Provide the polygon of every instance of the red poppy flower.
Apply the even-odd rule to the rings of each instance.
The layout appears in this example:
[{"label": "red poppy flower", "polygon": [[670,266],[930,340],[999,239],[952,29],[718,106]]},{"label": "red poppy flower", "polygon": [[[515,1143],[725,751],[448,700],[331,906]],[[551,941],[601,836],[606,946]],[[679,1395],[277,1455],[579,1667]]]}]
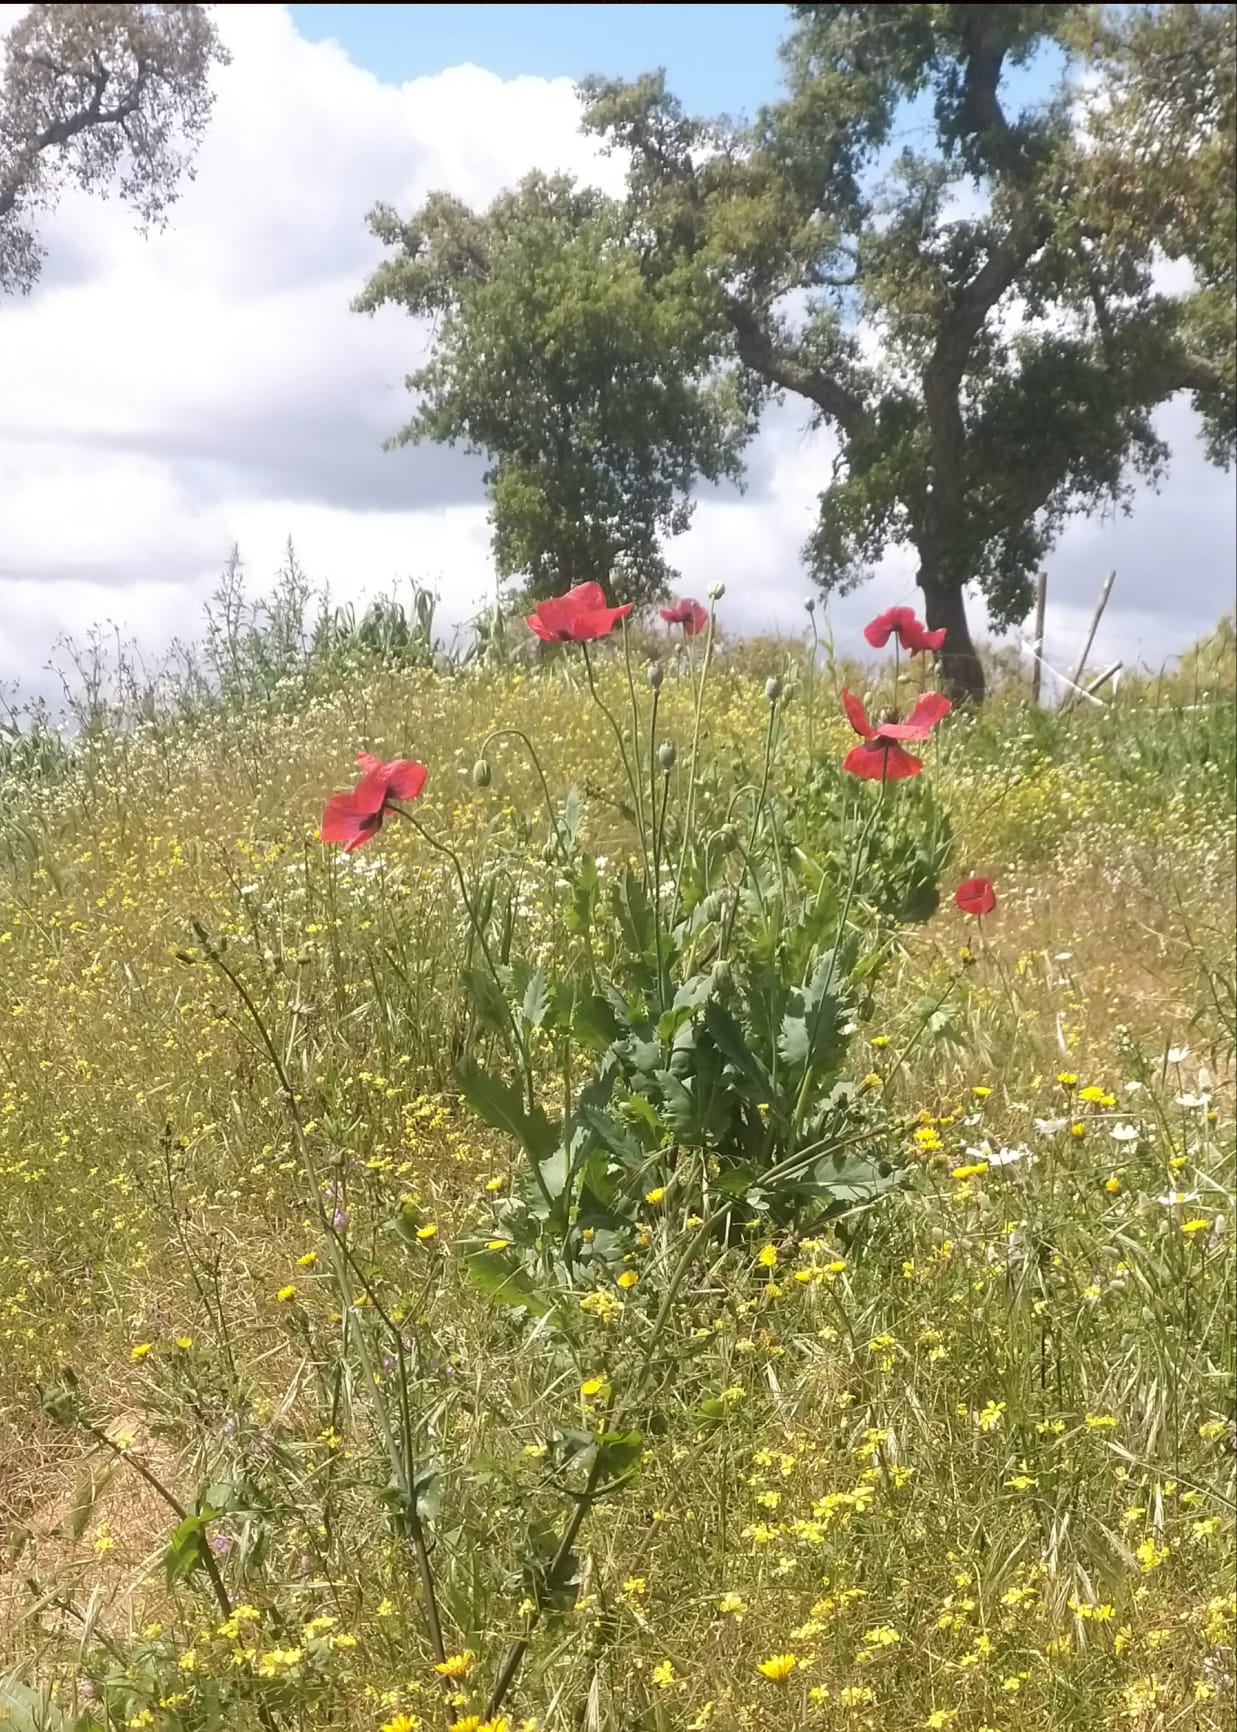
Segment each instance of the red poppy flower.
[{"label": "red poppy flower", "polygon": [[591,582],[575,586],[565,595],[542,600],[525,621],[536,635],[545,642],[587,642],[607,636],[617,621],[632,613],[632,604],[612,608],[607,605],[604,591],[599,583]]},{"label": "red poppy flower", "polygon": [[921,761],[903,749],[901,741],[927,741],[933,728],[952,707],[950,700],[935,692],[921,694],[905,722],[881,722],[874,728],[869,722],[860,700],[848,691],[842,690],[842,703],[854,731],[862,736],[862,743],[853,748],[844,760],[843,768],[859,777],[881,781],[904,779],[919,774],[922,769]]},{"label": "red poppy flower", "polygon": [[945,628],[929,631],[909,607],[893,607],[882,612],[864,628],[864,635],[868,643],[876,648],[883,648],[891,635],[896,635],[902,648],[912,656],[924,650],[939,650],[947,638]]},{"label": "red poppy flower", "polygon": [[683,627],[685,637],[693,637],[703,631],[707,625],[709,616],[707,610],[692,598],[683,598],[676,601],[671,607],[659,609],[659,613],[662,620],[671,625],[679,625]]},{"label": "red poppy flower", "polygon": [[381,827],[391,800],[413,800],[421,794],[427,775],[426,765],[410,760],[383,761],[367,753],[359,753],[357,759],[364,773],[351,791],[334,794],[326,803],[319,834],[322,842],[342,842],[346,852],[352,852],[374,836]]},{"label": "red poppy flower", "polygon": [[977,876],[966,880],[957,887],[954,899],[957,906],[962,912],[977,917],[991,913],[998,903],[992,883],[987,877]]}]

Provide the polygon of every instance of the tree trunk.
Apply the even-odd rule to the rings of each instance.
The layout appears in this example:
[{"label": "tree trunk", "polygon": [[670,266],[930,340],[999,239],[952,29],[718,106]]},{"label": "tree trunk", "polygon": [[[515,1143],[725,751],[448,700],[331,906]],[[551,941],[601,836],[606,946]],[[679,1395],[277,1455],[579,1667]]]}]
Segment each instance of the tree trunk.
[{"label": "tree trunk", "polygon": [[938,676],[942,691],[956,704],[966,703],[981,704],[985,694],[985,678],[983,668],[971,638],[966,617],[962,587],[938,581],[925,565],[921,565],[917,580],[924,594],[926,623],[930,631],[945,627],[947,634],[944,645],[937,655]]}]

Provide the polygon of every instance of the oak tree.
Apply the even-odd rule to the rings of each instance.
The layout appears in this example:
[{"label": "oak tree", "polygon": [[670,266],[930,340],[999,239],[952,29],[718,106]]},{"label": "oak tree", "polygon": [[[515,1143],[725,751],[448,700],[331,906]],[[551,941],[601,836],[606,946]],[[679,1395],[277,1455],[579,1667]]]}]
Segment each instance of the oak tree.
[{"label": "oak tree", "polygon": [[976,585],[997,625],[1025,617],[1033,577],[1070,515],[1128,504],[1137,480],[1160,481],[1170,457],[1153,419],[1159,404],[1188,391],[1204,416],[1210,454],[1226,462],[1233,451],[1233,6],[838,4],[795,6],[783,52],[785,93],[747,125],[688,116],[660,74],[583,85],[584,123],[626,167],[622,199],[535,178],[479,215],[439,194],[408,222],[380,210],[373,229],[396,252],[365,289],[363,307],[393,300],[437,320],[430,363],[408,381],[423,397],[405,437],[464,441],[491,454],[490,489],[499,567],[553,587],[623,569],[626,599],[665,580],[663,539],[685,525],[696,479],[732,473],[764,403],[796,397],[837,443],[804,557],[824,592],[853,589],[893,548],[911,551],[929,627],[945,627],[942,682],[953,697],[982,696],[983,674],[968,628],[964,591]]},{"label": "oak tree", "polygon": [[205,7],[197,4],[33,4],[0,42],[0,293],[30,291],[45,257],[35,229],[38,215],[52,208],[67,183],[104,196],[114,186],[144,226],[161,222],[184,174],[188,174],[212,108],[211,69],[229,58]]}]

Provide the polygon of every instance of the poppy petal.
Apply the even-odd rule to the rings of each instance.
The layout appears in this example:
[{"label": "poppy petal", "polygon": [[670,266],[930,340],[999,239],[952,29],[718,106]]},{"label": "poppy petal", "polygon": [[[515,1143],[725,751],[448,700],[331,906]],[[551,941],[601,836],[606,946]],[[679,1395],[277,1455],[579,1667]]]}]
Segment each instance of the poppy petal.
[{"label": "poppy petal", "polygon": [[319,831],[320,839],[325,842],[347,842],[360,834],[366,818],[372,815],[358,809],[352,791],[334,794],[326,803]]},{"label": "poppy petal", "polygon": [[979,918],[991,912],[996,908],[997,900],[994,889],[990,880],[982,876],[968,879],[962,882],[955,892],[955,904],[963,912]]},{"label": "poppy petal", "polygon": [[420,762],[402,759],[393,761],[383,767],[387,777],[387,797],[407,801],[415,799],[419,796],[425,784],[428,772],[426,766]]},{"label": "poppy petal", "polygon": [[841,694],[841,701],[846,715],[854,731],[867,740],[875,737],[876,730],[872,728],[867,718],[862,701],[844,688]]},{"label": "poppy petal", "polygon": [[570,604],[575,612],[593,612],[607,609],[608,603],[604,590],[599,583],[592,581],[575,586],[559,599]]},{"label": "poppy petal", "polygon": [[940,692],[931,691],[922,693],[917,699],[908,718],[910,724],[931,729],[953,708],[951,701]]},{"label": "poppy petal", "polygon": [[356,810],[364,814],[374,814],[380,812],[387,796],[389,766],[379,760],[377,766],[365,772],[352,789],[352,798]]},{"label": "poppy petal", "polygon": [[877,740],[866,740],[851,749],[843,762],[843,769],[863,779],[879,781],[893,781],[912,777],[922,772],[922,763],[895,742],[883,744]]},{"label": "poppy petal", "polygon": [[382,813],[365,816],[361,821],[359,830],[356,835],[344,844],[344,852],[352,853],[375,835],[382,826]]}]

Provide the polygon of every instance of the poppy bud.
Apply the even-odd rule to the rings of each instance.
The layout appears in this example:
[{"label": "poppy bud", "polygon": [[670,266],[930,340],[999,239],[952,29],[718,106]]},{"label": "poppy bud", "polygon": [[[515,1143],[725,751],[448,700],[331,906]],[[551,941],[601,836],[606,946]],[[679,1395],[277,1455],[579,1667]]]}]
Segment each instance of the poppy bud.
[{"label": "poppy bud", "polygon": [[479,758],[474,765],[472,772],[473,785],[479,789],[489,788],[491,781],[491,769],[487,760]]},{"label": "poppy bud", "polygon": [[765,694],[770,704],[776,704],[782,695],[783,685],[779,676],[773,675],[765,683]]},{"label": "poppy bud", "polygon": [[717,841],[719,849],[723,854],[727,854],[733,850],[737,843],[738,838],[735,826],[731,824],[726,824],[721,827],[717,834]]},{"label": "poppy bud", "polygon": [[674,767],[677,756],[677,749],[673,741],[666,741],[659,746],[658,753],[658,762],[663,773],[668,774]]},{"label": "poppy bud", "polygon": [[814,614],[816,606],[816,602],[814,597],[810,595],[804,599],[803,605],[805,610],[809,615]]},{"label": "poppy bud", "polygon": [[716,582],[707,589],[707,595],[711,601],[716,602],[722,599],[725,593],[725,584],[720,582]]},{"label": "poppy bud", "polygon": [[647,677],[649,685],[654,691],[658,691],[663,683],[664,671],[660,662],[654,661],[648,664]]},{"label": "poppy bud", "polygon": [[721,987],[729,984],[732,978],[731,964],[727,958],[719,958],[713,964],[711,970],[711,976],[714,984]]}]

